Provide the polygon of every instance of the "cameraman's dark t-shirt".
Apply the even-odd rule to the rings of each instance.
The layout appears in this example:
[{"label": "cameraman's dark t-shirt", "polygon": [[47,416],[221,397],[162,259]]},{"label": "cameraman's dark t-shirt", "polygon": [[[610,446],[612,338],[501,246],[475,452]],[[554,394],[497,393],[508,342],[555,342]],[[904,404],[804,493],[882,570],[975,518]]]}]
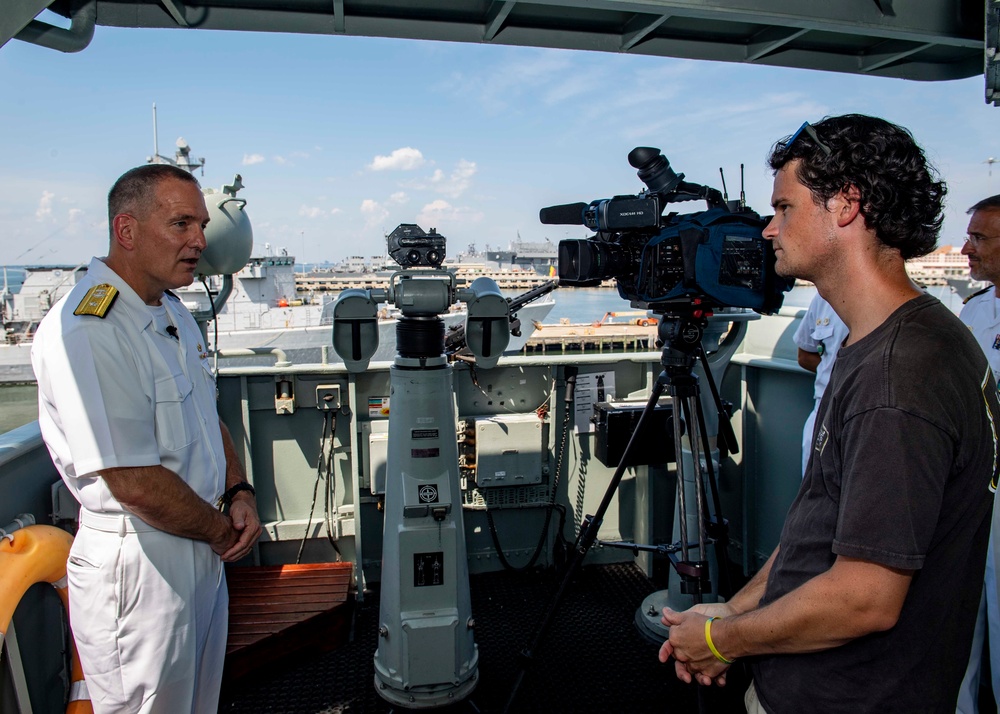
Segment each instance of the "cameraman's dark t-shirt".
[{"label": "cameraman's dark t-shirt", "polygon": [[982,351],[966,327],[933,297],[923,295],[904,304],[881,326],[857,343],[841,349],[819,411],[812,456],[802,487],[789,512],[761,605],[766,605],[830,568],[839,554],[915,572],[897,624],[889,631],[871,634],[821,653],[754,658],[753,675],[763,707],[773,714],[809,712],[953,712],[970,653],[972,633],[981,593],[993,498],[990,487],[997,471],[996,419],[1000,419],[996,385]]}]

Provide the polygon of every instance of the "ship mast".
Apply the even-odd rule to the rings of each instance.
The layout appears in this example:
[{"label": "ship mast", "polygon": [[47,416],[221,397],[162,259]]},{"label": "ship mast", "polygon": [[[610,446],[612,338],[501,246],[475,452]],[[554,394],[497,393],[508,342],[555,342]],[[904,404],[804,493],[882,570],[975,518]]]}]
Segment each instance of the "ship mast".
[{"label": "ship mast", "polygon": [[178,138],[176,143],[177,149],[173,160],[158,153],[158,137],[156,103],[152,104],[153,115],[154,152],[153,156],[147,158],[147,164],[169,164],[186,170],[193,174],[200,167],[204,176],[205,158],[201,157],[196,159],[190,155],[191,148],[183,138]]}]

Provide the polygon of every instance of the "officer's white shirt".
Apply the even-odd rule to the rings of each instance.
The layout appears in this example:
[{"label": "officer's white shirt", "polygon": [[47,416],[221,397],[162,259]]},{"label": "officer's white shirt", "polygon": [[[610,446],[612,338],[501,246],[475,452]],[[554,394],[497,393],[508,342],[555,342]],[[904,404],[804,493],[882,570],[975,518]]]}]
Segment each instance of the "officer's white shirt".
[{"label": "officer's white shirt", "polygon": [[[124,513],[97,472],[103,469],[161,465],[177,474],[202,498],[213,503],[225,488],[225,457],[217,414],[215,380],[202,336],[192,316],[175,297],[164,295],[159,328],[153,318],[153,311],[123,280],[98,258],[91,260],[86,277],[45,316],[33,340],[32,361],[39,388],[39,421],[42,435],[60,475],[85,509],[95,512]],[[91,288],[102,283],[112,284],[120,293],[104,317],[72,314]],[[170,336],[168,326],[175,325],[177,337]]]},{"label": "officer's white shirt", "polygon": [[849,333],[848,327],[839,317],[830,304],[817,293],[811,302],[794,336],[794,340],[797,346],[804,350],[815,353],[820,351],[819,346],[823,345],[821,360],[817,368],[814,386],[814,399],[818,401],[822,396],[832,373],[836,355]]},{"label": "officer's white shirt", "polygon": [[987,291],[973,297],[964,305],[960,313],[960,318],[970,329],[983,350],[993,371],[995,379],[1000,383],[1000,299],[995,297],[995,290],[992,286]]},{"label": "officer's white shirt", "polygon": [[[1000,639],[1000,606],[998,600],[997,572],[999,571],[997,557],[1000,550],[1000,513],[995,502],[985,574],[984,593],[976,623],[969,666],[961,686],[956,711],[960,714],[969,714],[978,711],[980,670],[980,654],[983,649],[984,632],[988,628],[993,693],[998,706],[1000,706],[1000,648],[996,644]],[[995,290],[992,285],[988,290],[973,296],[964,305],[960,313],[960,320],[968,326],[984,352],[996,380],[1000,380],[1000,299],[995,297]]]}]

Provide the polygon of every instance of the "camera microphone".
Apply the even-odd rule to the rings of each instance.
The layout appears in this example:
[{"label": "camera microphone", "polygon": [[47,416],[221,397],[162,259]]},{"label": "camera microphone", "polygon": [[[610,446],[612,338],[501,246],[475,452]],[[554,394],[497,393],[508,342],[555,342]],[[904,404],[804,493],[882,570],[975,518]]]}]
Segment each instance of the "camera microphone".
[{"label": "camera microphone", "polygon": [[588,207],[589,204],[580,202],[580,203],[558,205],[540,209],[539,216],[541,224],[558,225],[584,225],[584,212]]}]

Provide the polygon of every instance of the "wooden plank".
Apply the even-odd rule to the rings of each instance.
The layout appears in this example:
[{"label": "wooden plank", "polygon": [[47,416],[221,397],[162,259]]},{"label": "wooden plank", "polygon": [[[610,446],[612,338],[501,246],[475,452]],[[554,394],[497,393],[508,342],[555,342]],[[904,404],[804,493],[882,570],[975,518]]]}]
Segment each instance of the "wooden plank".
[{"label": "wooden plank", "polygon": [[240,679],[284,657],[304,651],[326,651],[344,643],[350,634],[351,608],[349,593],[353,580],[353,566],[349,562],[231,568],[226,571],[230,595],[230,620],[223,688],[232,687]]}]

